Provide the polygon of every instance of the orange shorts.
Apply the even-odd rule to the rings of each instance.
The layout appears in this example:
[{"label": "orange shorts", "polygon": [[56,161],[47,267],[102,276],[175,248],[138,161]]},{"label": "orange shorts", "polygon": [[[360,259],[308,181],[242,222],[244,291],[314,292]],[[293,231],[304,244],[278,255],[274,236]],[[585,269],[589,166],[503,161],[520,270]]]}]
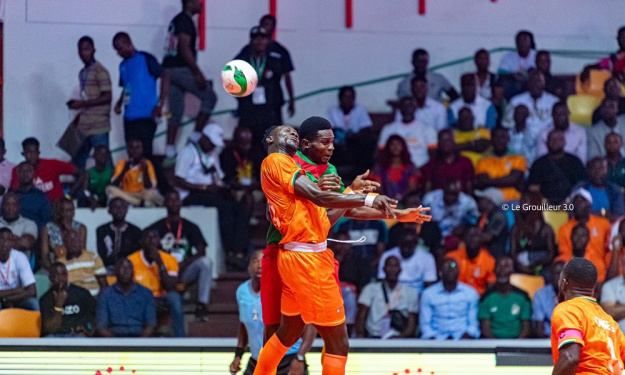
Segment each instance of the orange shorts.
[{"label": "orange shorts", "polygon": [[283,286],[281,302],[281,311],[283,315],[290,316],[300,315],[305,323],[323,326],[336,326],[345,322],[345,315],[342,298],[339,286],[336,280],[335,263],[333,252],[329,249],[321,252],[304,252],[285,250],[281,248],[278,257],[278,269],[283,282]]}]

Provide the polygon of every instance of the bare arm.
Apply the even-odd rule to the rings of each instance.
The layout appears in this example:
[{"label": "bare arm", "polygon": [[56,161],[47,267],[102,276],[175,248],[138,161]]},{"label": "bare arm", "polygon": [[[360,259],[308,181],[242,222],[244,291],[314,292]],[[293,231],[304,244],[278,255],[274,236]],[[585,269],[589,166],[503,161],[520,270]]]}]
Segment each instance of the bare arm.
[{"label": "bare arm", "polygon": [[152,113],[153,118],[162,117],[162,107],[165,101],[168,96],[170,85],[170,76],[168,70],[164,69],[160,77],[160,90],[158,102]]},{"label": "bare arm", "polygon": [[527,338],[529,337],[531,332],[530,325],[530,321],[528,320],[523,320],[521,323],[521,328],[519,338]]},{"label": "bare arm", "polygon": [[196,76],[203,75],[196,62],[193,53],[191,45],[191,35],[184,33],[179,33],[178,36],[178,51],[183,59],[187,65]]},{"label": "bare arm", "polygon": [[[239,325],[237,335],[237,349],[241,350],[245,350],[247,346],[248,342],[248,334],[244,324],[240,322]],[[240,364],[241,356],[235,355],[233,362],[230,365],[230,373],[236,373],[241,370]]]},{"label": "bare arm", "polygon": [[50,245],[48,231],[48,227],[44,226],[42,230],[41,237],[41,249],[42,265],[45,269],[49,270],[50,266],[51,266],[50,257]]},{"label": "bare arm", "polygon": [[603,302],[599,305],[604,309],[606,313],[613,317],[616,321],[618,321],[622,319],[625,319],[625,305],[621,304],[617,302]]},{"label": "bare arm", "polygon": [[86,183],[88,175],[86,171],[84,169],[80,168],[76,168],[74,173],[75,181],[69,193],[72,197],[76,196],[76,194]]},{"label": "bare arm", "polygon": [[21,236],[14,236],[14,243],[15,249],[25,252],[30,250],[34,244],[36,240],[34,236],[31,234],[26,233]]},{"label": "bare arm", "polygon": [[141,337],[152,337],[155,326],[147,326],[145,327],[144,327],[141,333]]},{"label": "bare arm", "polygon": [[30,285],[25,287],[20,287],[6,291],[8,293],[4,296],[0,291],[0,298],[4,299],[10,302],[23,300],[27,298],[36,298],[36,286],[34,283]]},{"label": "bare arm", "polygon": [[397,337],[402,338],[412,338],[415,336],[416,326],[418,319],[418,314],[416,313],[410,313],[408,319],[406,327],[402,333]]},{"label": "bare arm", "polygon": [[362,304],[358,304],[357,314],[356,318],[355,327],[356,334],[358,338],[366,338],[365,324],[367,316],[369,311],[369,307]]},{"label": "bare arm", "polygon": [[174,181],[175,185],[183,189],[193,191],[200,191],[215,192],[220,188],[216,184],[208,185],[194,184],[188,182],[179,176],[175,176]]},{"label": "bare arm", "polygon": [[458,151],[471,151],[481,153],[487,150],[491,145],[491,141],[486,139],[480,139],[457,144]]},{"label": "bare arm", "polygon": [[110,338],[115,337],[114,335],[109,329],[105,328],[98,328],[98,333],[99,331],[100,336]]},{"label": "bare arm", "polygon": [[497,188],[506,187],[517,187],[523,180],[524,175],[522,171],[516,170],[512,170],[509,175],[503,177],[497,178],[490,178],[487,174],[483,173],[476,176],[475,181],[475,187],[479,189],[480,188],[484,188],[488,186],[499,187]]},{"label": "bare arm", "polygon": [[482,338],[494,338],[491,328],[490,320],[486,319],[482,319],[481,321],[480,319],[480,328],[481,330]]},{"label": "bare arm", "polygon": [[558,360],[553,369],[552,375],[574,375],[576,372],[579,363],[581,346],[575,343],[571,343],[559,349],[559,356]]},{"label": "bare arm", "polygon": [[542,321],[534,321],[533,324],[536,337],[541,338],[547,338],[547,335],[545,335],[544,330],[544,322]]}]

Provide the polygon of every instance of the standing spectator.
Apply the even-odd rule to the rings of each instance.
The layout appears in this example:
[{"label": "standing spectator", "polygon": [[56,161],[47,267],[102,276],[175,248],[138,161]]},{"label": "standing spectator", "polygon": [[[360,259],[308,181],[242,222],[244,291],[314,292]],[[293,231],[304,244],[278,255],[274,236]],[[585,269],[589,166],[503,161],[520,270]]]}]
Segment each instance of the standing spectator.
[{"label": "standing spectator", "polygon": [[84,168],[92,148],[99,145],[109,148],[110,117],[112,94],[111,80],[108,71],[94,58],[95,50],[93,38],[83,35],[78,42],[78,50],[79,56],[85,66],[79,73],[81,99],[72,99],[67,102],[69,109],[78,111],[76,123],[77,129],[87,137],[73,158],[73,163],[79,168]]},{"label": "standing spectator", "polygon": [[[337,242],[331,244],[335,259],[336,259],[339,264],[339,281],[342,283],[348,283],[355,286],[357,293],[360,293],[366,284],[368,284],[371,280],[372,275],[371,268],[368,262],[360,256],[354,254],[353,244],[348,242]],[[343,232],[338,232],[333,237],[338,240],[345,241],[351,240],[349,233]]]},{"label": "standing spectator", "polygon": [[508,145],[510,140],[508,128],[499,127],[492,130],[492,155],[484,157],[478,161],[475,171],[475,188],[480,189],[484,189],[488,187],[494,187],[499,189],[503,194],[505,201],[518,201],[520,197],[520,190],[522,187],[525,173],[527,169],[527,161],[522,155],[509,155]]},{"label": "standing spectator", "polygon": [[9,228],[0,228],[0,309],[11,308],[20,308],[33,311],[39,311],[39,304],[36,298],[36,290],[35,279],[27,258],[22,252],[12,249],[12,234]]},{"label": "standing spectator", "polygon": [[476,224],[479,217],[479,213],[477,205],[474,199],[461,191],[460,181],[454,178],[449,178],[445,183],[442,189],[433,190],[425,194],[423,198],[423,205],[431,208],[430,213],[433,221],[437,222],[443,236],[450,236],[455,228],[464,224]]},{"label": "standing spectator", "polygon": [[474,116],[474,127],[484,127],[488,129],[493,129],[497,123],[497,111],[489,100],[478,95],[477,91],[475,75],[471,74],[464,74],[461,78],[461,96],[451,103],[448,111],[449,123],[452,126],[456,124],[458,120],[458,113],[461,108],[468,107],[471,109]]},{"label": "standing spectator", "polygon": [[15,164],[5,159],[6,150],[4,138],[0,137],[0,196],[2,196],[8,191],[11,186],[11,181],[12,171],[14,167],[15,169]]},{"label": "standing spectator", "polygon": [[537,140],[540,130],[529,126],[527,120],[529,116],[529,110],[525,105],[521,104],[516,107],[514,111],[514,127],[510,129],[510,136],[509,151],[510,153],[522,156],[527,160],[527,165],[531,166],[536,158]]},{"label": "standing spectator", "polygon": [[429,55],[427,51],[423,49],[416,49],[412,55],[413,72],[412,72],[398,84],[397,93],[397,97],[400,98],[411,95],[411,91],[412,83],[414,78],[421,78],[428,84],[427,92],[429,92],[429,97],[434,100],[441,100],[442,94],[445,93],[451,101],[455,100],[459,95],[449,81],[441,74],[432,71],[428,71]]},{"label": "standing spectator", "polygon": [[108,213],[112,216],[112,221],[99,226],[96,231],[97,243],[97,251],[105,266],[109,272],[114,272],[114,268],[118,260],[126,257],[140,249],[140,245],[141,229],[125,220],[128,212],[128,203],[120,198],[113,198],[109,203]]},{"label": "standing spectator", "polygon": [[185,99],[185,93],[190,93],[201,101],[199,112],[196,116],[195,128],[191,138],[192,142],[197,142],[201,136],[201,132],[210,118],[211,112],[215,106],[217,98],[212,86],[212,81],[206,79],[196,62],[197,56],[196,42],[197,34],[192,17],[202,11],[202,2],[198,0],[182,0],[183,10],[173,18],[169,25],[168,32],[168,40],[162,65],[170,81],[168,100],[171,116],[168,120],[167,129],[167,135],[164,166],[169,168],[175,164],[176,151],[175,147],[176,139],[184,109]]},{"label": "standing spectator", "polygon": [[509,104],[506,108],[505,114],[501,124],[508,128],[514,127],[514,118],[513,120],[514,109],[519,105],[524,105],[530,110],[530,115],[528,119],[528,126],[542,130],[552,122],[552,110],[554,106],[559,100],[557,97],[545,91],[545,81],[544,76],[540,71],[534,70],[530,72],[528,80],[528,90],[511,98]]},{"label": "standing spectator", "polygon": [[212,281],[212,260],[206,256],[206,249],[208,245],[198,226],[192,222],[181,217],[180,212],[182,204],[178,191],[172,190],[165,195],[165,206],[167,210],[167,216],[147,227],[158,232],[162,250],[173,256],[179,264],[178,282],[189,284],[197,282],[198,286],[196,317],[201,320],[205,319],[210,296]]},{"label": "standing spectator", "polygon": [[413,164],[419,168],[429,160],[429,155],[436,146],[436,132],[434,128],[429,127],[415,118],[415,113],[416,102],[413,97],[407,96],[400,100],[401,121],[397,121],[386,125],[382,128],[378,142],[378,148],[383,149],[391,135],[398,135],[406,140]]},{"label": "standing spectator", "polygon": [[222,180],[224,176],[219,163],[219,149],[224,146],[223,131],[219,125],[209,124],[203,129],[201,137],[197,144],[191,143],[187,145],[181,153],[176,164],[174,181],[179,190],[184,205],[200,205],[214,207],[218,210],[219,222],[221,237],[225,250],[231,259],[235,258],[244,259],[249,241],[248,222],[244,208],[241,204],[226,197]]},{"label": "standing spectator", "polygon": [[[601,307],[617,321],[621,330],[625,329],[625,284],[624,280],[625,276],[619,275],[606,282],[603,285],[601,291]],[[620,258],[613,261],[617,262],[618,260],[621,269],[625,269],[625,257],[621,256]]]},{"label": "standing spectator", "polygon": [[558,296],[560,275],[565,264],[564,262],[560,261],[554,263],[551,269],[551,283],[546,285],[535,293],[532,303],[532,319],[534,327],[534,332],[537,338],[546,338],[550,337],[551,331],[551,319],[554,308],[559,303]]},{"label": "standing spectator", "polygon": [[476,66],[476,71],[475,75],[476,81],[476,93],[486,99],[490,99],[492,96],[492,86],[495,82],[496,75],[489,71],[490,63],[490,53],[484,49],[479,49],[474,56],[474,62]]},{"label": "standing spectator", "polygon": [[[34,167],[33,184],[36,188],[44,192],[47,196],[51,203],[53,203],[64,195],[63,188],[59,178],[62,175],[74,175],[76,179],[74,185],[70,191],[70,195],[74,195],[76,191],[84,185],[84,181],[85,175],[81,169],[75,167],[73,164],[54,159],[40,159],[39,142],[36,138],[30,137],[25,139],[22,143],[23,152],[22,153],[28,163]],[[11,188],[17,188],[20,183],[18,179],[17,167],[12,170]]]},{"label": "standing spectator", "polygon": [[512,258],[505,256],[498,259],[495,268],[496,282],[491,291],[484,295],[480,302],[478,316],[480,323],[483,338],[528,338],[531,333],[530,319],[532,315],[531,308],[531,303],[527,294],[516,288],[510,284],[510,276],[513,272],[514,268]]},{"label": "standing spectator", "polygon": [[145,158],[142,142],[137,139],[132,139],[127,142],[128,158],[119,160],[115,168],[115,172],[112,178],[111,183],[106,189],[106,193],[109,198],[113,198],[118,197],[135,206],[161,206],[163,203],[163,198],[157,190],[157,181],[154,167],[149,159]]},{"label": "standing spectator", "polygon": [[[153,55],[143,51],[136,51],[129,35],[124,32],[118,32],[113,39],[113,47],[123,60],[119,67],[120,80],[119,84],[123,89],[114,109],[116,114],[120,115],[124,104],[124,135],[127,146],[133,140],[139,140],[143,146],[144,154],[147,159],[152,159],[152,144],[157,125],[155,119],[162,115],[162,106],[169,93],[169,77]],[[161,78],[160,87],[160,95],[157,95],[156,81]]]},{"label": "standing spectator", "polygon": [[[446,110],[444,106],[436,100],[428,97],[428,83],[425,78],[415,77],[412,82],[412,96],[415,98],[416,102],[415,118],[422,123],[433,129],[437,132],[448,127],[448,119]],[[399,116],[396,116],[397,121]]]},{"label": "standing spectator", "polygon": [[559,98],[562,98],[563,94],[563,83],[558,79],[552,75],[551,70],[551,56],[549,51],[545,50],[539,50],[536,54],[536,69],[541,72],[542,72],[545,78],[545,90]]},{"label": "standing spectator", "polygon": [[34,168],[29,162],[22,162],[15,168],[17,177],[18,185],[11,190],[16,193],[20,201],[20,215],[28,219],[33,220],[37,225],[39,231],[53,218],[51,205],[45,193],[34,187],[33,181],[34,175]]},{"label": "standing spectator", "polygon": [[1,214],[0,221],[0,229],[5,227],[11,230],[12,234],[13,248],[23,252],[31,262],[31,266],[34,266],[34,258],[35,260],[34,247],[35,243],[38,237],[38,230],[35,222],[20,215],[20,201],[18,196],[13,192],[9,192],[5,194],[0,207]]},{"label": "standing spectator", "polygon": [[358,136],[361,131],[366,129],[370,129],[373,124],[368,112],[364,106],[356,103],[356,93],[353,86],[344,86],[339,89],[338,97],[339,105],[328,108],[327,117],[332,126],[335,136],[335,145],[345,145],[348,138]]},{"label": "standing spectator", "polygon": [[483,294],[489,284],[495,283],[496,279],[494,272],[495,264],[495,260],[483,246],[483,237],[481,229],[477,226],[470,226],[466,228],[464,235],[464,242],[465,246],[451,252],[447,253],[446,257],[453,259],[458,263],[460,272],[458,280],[476,289],[478,293]]},{"label": "standing spectator", "polygon": [[546,143],[549,132],[554,129],[562,130],[564,132],[565,140],[564,150],[578,157],[582,163],[586,163],[588,155],[588,147],[586,130],[579,125],[570,123],[569,118],[570,113],[566,102],[559,102],[553,105],[553,122],[541,131],[538,138],[537,157],[544,155],[548,152]]},{"label": "standing spectator", "polygon": [[437,275],[436,264],[433,256],[423,246],[419,244],[419,236],[415,231],[409,230],[403,230],[399,236],[399,246],[386,251],[382,256],[379,263],[377,275],[378,280],[382,280],[386,278],[386,260],[391,257],[397,258],[400,262],[401,271],[398,279],[400,283],[412,288],[420,294],[424,288],[429,286],[437,281]]},{"label": "standing spectator", "polygon": [[[417,323],[418,303],[418,292],[409,286],[399,283],[398,277],[401,272],[401,262],[396,256],[390,256],[385,259],[383,270],[385,278],[378,282],[371,283],[364,288],[358,300],[358,309],[355,329],[358,338],[364,338],[365,336],[384,339],[393,337],[404,338],[410,338],[414,336]],[[395,325],[392,320],[398,321]]]},{"label": "standing spectator", "polygon": [[102,292],[98,299],[97,312],[97,326],[99,334],[104,337],[151,337],[156,325],[156,304],[151,291],[147,288],[134,281],[134,269],[133,264],[130,260],[122,258],[115,264],[116,283]]},{"label": "standing spectator", "polygon": [[159,250],[160,246],[160,237],[158,233],[155,229],[147,229],[143,231],[141,239],[142,249],[130,255],[127,259],[131,261],[134,269],[134,280],[149,289],[158,302],[162,302],[166,304],[170,311],[172,317],[173,333],[175,337],[185,337],[185,328],[182,296],[176,290],[176,282],[178,278],[178,263],[174,257],[163,251]]},{"label": "standing spectator", "polygon": [[487,129],[482,127],[478,128],[473,127],[474,119],[473,114],[470,108],[465,107],[459,110],[457,128],[453,130],[454,139],[458,149],[462,155],[469,159],[473,165],[476,165],[478,161],[491,146],[491,132]]},{"label": "standing spectator", "polygon": [[477,198],[478,209],[481,215],[478,224],[482,230],[484,243],[492,256],[497,257],[506,253],[507,248],[509,231],[507,218],[505,213],[501,208],[504,201],[503,195],[499,189],[490,187],[483,190],[477,190],[473,193]]},{"label": "standing spectator", "polygon": [[609,70],[615,75],[622,75],[625,67],[625,26],[623,26],[618,29],[617,36],[617,41],[619,48],[616,52],[600,60],[598,63],[586,66],[581,74],[581,79],[583,83],[589,78],[590,70],[592,69]]},{"label": "standing spectator", "polygon": [[444,260],[441,269],[441,281],[425,289],[421,295],[420,306],[420,316],[419,325],[421,333],[421,339],[430,339],[443,340],[450,339],[457,340],[461,339],[478,338],[480,334],[477,316],[479,296],[475,289],[458,281],[459,273],[459,267],[456,261],[448,258]]},{"label": "standing spectator", "polygon": [[583,164],[575,155],[565,152],[565,140],[563,131],[556,129],[550,132],[547,139],[548,154],[540,157],[535,161],[531,167],[527,184],[531,190],[538,191],[552,204],[561,204],[572,191],[572,187],[586,178],[586,170]]},{"label": "standing spectator", "polygon": [[536,55],[536,48],[533,34],[525,29],[517,33],[515,38],[516,44],[516,51],[506,53],[502,58],[498,70],[498,74],[526,75],[530,69],[535,67]]},{"label": "standing spectator", "polygon": [[106,278],[106,270],[101,258],[96,253],[85,250],[80,236],[77,231],[71,230],[62,235],[65,244],[66,254],[57,257],[59,261],[65,265],[67,269],[69,282],[73,283],[88,290],[92,296],[96,296],[100,291],[108,286]]},{"label": "standing spectator", "polygon": [[417,189],[419,182],[420,172],[418,168],[412,163],[406,142],[400,135],[391,135],[388,139],[384,148],[382,151],[380,163],[376,164],[373,169],[369,179],[377,181],[381,184],[381,193],[394,199],[401,200],[403,196],[407,191],[411,191]]},{"label": "standing spectator", "polygon": [[593,125],[605,119],[603,113],[603,105],[606,101],[611,100],[616,100],[618,104],[617,115],[618,116],[625,114],[625,98],[622,91],[621,87],[621,83],[618,78],[614,77],[609,79],[604,82],[604,93],[605,97],[601,105],[593,111],[592,121]]},{"label": "standing spectator", "polygon": [[49,269],[51,262],[51,258],[55,259],[66,254],[67,250],[63,240],[66,233],[70,231],[78,231],[82,246],[79,246],[82,251],[86,246],[86,242],[87,230],[85,225],[79,222],[74,220],[75,212],[73,201],[68,198],[60,198],[54,205],[54,214],[53,221],[48,222],[43,229],[41,233],[41,249],[42,265],[45,269]]},{"label": "standing spectator", "polygon": [[622,156],[621,148],[623,147],[623,136],[617,133],[609,133],[605,139],[606,157],[608,164],[608,174],[607,181],[616,184],[622,188],[625,188],[625,160]]},{"label": "standing spectator", "polygon": [[[587,130],[588,146],[588,160],[598,156],[606,156],[605,141],[605,137],[612,132],[624,136],[625,134],[625,116],[618,116],[618,102],[614,99],[608,99],[606,98],[601,106],[602,119]],[[625,152],[622,148],[621,152]]]},{"label": "standing spectator", "polygon": [[110,164],[111,160],[110,150],[106,146],[100,145],[94,147],[93,158],[96,164],[88,170],[84,186],[84,197],[78,200],[78,207],[89,207],[93,210],[98,207],[106,207],[108,199],[106,193],[106,189],[111,182],[114,170]]},{"label": "standing spectator", "polygon": [[41,310],[42,332],[42,336],[63,337],[90,336],[93,333],[96,316],[96,302],[88,290],[73,284],[68,281],[68,271],[63,263],[56,262],[51,265],[49,276],[50,282],[50,288],[39,300]]},{"label": "standing spectator", "polygon": [[588,171],[588,179],[580,182],[572,189],[581,188],[586,189],[592,197],[591,214],[604,216],[610,219],[615,219],[625,213],[625,204],[623,194],[619,186],[613,183],[607,182],[608,168],[608,164],[606,159],[602,157],[595,157],[588,162],[587,173]]},{"label": "standing spectator", "polygon": [[471,160],[466,157],[460,155],[457,149],[452,129],[443,129],[438,134],[438,146],[435,154],[421,169],[425,183],[425,192],[443,188],[444,182],[453,177],[457,179],[461,182],[462,192],[469,194],[472,191],[471,184],[474,177],[474,169]]}]

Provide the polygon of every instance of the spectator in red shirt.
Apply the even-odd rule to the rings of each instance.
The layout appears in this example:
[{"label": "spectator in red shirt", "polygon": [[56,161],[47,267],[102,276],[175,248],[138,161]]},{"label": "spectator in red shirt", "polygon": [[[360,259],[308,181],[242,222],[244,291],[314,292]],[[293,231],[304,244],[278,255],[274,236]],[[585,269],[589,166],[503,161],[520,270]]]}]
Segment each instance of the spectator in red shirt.
[{"label": "spectator in red shirt", "polygon": [[474,168],[471,160],[466,157],[460,155],[456,146],[452,129],[444,129],[439,132],[436,156],[430,159],[421,169],[425,183],[425,192],[443,188],[444,182],[451,178],[455,178],[460,180],[463,192],[468,194],[471,193],[471,182],[474,176]]},{"label": "spectator in red shirt", "polygon": [[[55,159],[44,159],[40,158],[39,142],[35,137],[30,137],[25,139],[22,143],[23,152],[22,153],[28,163],[32,165],[34,169],[34,176],[33,181],[34,187],[44,192],[50,201],[54,202],[64,195],[63,188],[59,178],[62,175],[74,175],[76,179],[70,193],[72,196],[84,183],[85,174],[83,170],[78,168],[71,163],[62,161]],[[13,168],[11,180],[11,188],[15,189],[19,187],[19,181],[17,177],[17,168]]]},{"label": "spectator in red shirt", "polygon": [[407,147],[406,141],[399,135],[391,135],[387,141],[385,147],[382,151],[381,160],[373,169],[370,179],[380,182],[381,186],[381,193],[395,199],[401,200],[404,194],[408,191],[414,190],[418,187],[420,178],[420,170],[412,163],[410,153]]}]

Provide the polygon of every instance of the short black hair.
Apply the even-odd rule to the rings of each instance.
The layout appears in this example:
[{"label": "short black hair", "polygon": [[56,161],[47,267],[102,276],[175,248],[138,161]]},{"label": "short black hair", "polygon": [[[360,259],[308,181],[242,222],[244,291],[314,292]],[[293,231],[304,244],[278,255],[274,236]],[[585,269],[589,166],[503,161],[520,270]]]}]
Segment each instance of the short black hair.
[{"label": "short black hair", "polygon": [[544,55],[544,54],[548,55],[551,53],[547,50],[539,50],[536,55],[538,57],[540,55]]},{"label": "short black hair", "polygon": [[267,19],[271,20],[274,24],[275,26],[276,22],[276,17],[270,14],[264,14],[266,15],[262,16],[259,22],[259,23],[266,19]]},{"label": "short black hair", "polygon": [[561,100],[561,101],[556,102],[552,107],[552,111],[556,109],[556,108],[563,107],[568,109],[568,106],[566,102]]},{"label": "short black hair", "polygon": [[424,75],[423,77],[419,76],[415,76],[411,81],[411,85],[414,85],[415,82],[423,82],[427,83],[428,81],[426,77]]},{"label": "short black hair", "polygon": [[[58,261],[56,261],[50,265],[49,271],[50,273],[53,272],[52,270],[56,270],[57,267],[61,267],[66,268],[65,264]],[[57,271],[53,271],[55,272]]]},{"label": "short black hair", "polygon": [[533,33],[527,30],[521,30],[516,34],[515,39],[515,40],[524,35],[529,37],[530,39],[530,48],[532,49],[536,49],[536,46],[534,37]]},{"label": "short black hair", "polygon": [[123,40],[125,42],[129,42],[131,41],[130,37],[128,33],[121,31],[123,32],[120,32],[116,33],[113,39],[113,42],[115,42],[119,40]]},{"label": "short black hair", "polygon": [[322,117],[316,116],[312,116],[302,122],[301,126],[299,128],[299,137],[302,139],[313,140],[317,135],[319,131],[326,130],[331,130],[332,126],[330,122],[326,119]]},{"label": "short black hair", "polygon": [[354,86],[346,85],[347,86],[342,86],[339,90],[338,96],[339,98],[347,92],[350,91],[354,93],[355,95],[355,90]]},{"label": "short black hair", "polygon": [[420,49],[415,49],[413,52],[412,58],[414,59],[415,58],[418,56],[423,55],[428,55],[428,51],[422,48],[418,48]]},{"label": "short black hair", "polygon": [[264,151],[267,152],[269,146],[266,140],[278,126],[277,125],[273,125],[266,129],[263,135],[262,142],[261,140],[263,147]]},{"label": "short black hair", "polygon": [[79,45],[83,43],[88,43],[92,45],[90,46],[94,46],[94,42],[92,38],[88,36],[83,36],[79,39],[78,44]]},{"label": "short black hair", "polygon": [[115,201],[119,201],[124,202],[128,207],[128,202],[123,199],[120,197],[113,197],[108,203],[108,207],[111,207],[112,205]]},{"label": "short black hair", "polygon": [[12,231],[7,227],[4,227],[0,228],[0,235],[4,233],[7,233],[12,234]]},{"label": "short black hair", "polygon": [[32,137],[28,137],[22,141],[22,148],[25,149],[29,146],[35,146],[38,148],[40,147],[40,143],[39,142],[36,138]]},{"label": "short black hair", "polygon": [[491,137],[493,138],[495,134],[495,133],[500,132],[504,132],[507,134],[509,134],[509,129],[505,127],[501,126],[495,126],[491,131]]},{"label": "short black hair", "polygon": [[478,55],[484,53],[490,53],[487,50],[482,48],[482,49],[477,50],[474,55],[474,58],[477,58]]},{"label": "short black hair", "polygon": [[591,289],[596,285],[598,274],[596,266],[587,259],[579,257],[573,257],[565,266],[563,270],[563,276],[568,282],[580,287]]}]

